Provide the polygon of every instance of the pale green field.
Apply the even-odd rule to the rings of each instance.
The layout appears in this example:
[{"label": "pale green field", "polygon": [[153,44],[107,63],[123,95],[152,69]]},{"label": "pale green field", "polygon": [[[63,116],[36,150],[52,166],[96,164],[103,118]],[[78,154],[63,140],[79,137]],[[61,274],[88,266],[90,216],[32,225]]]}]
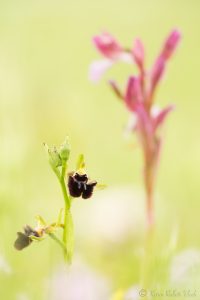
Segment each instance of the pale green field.
[{"label": "pale green field", "polygon": [[[155,285],[158,279],[165,286],[169,262],[159,263],[160,252],[167,247],[172,233],[178,228],[178,236],[174,254],[186,249],[198,249],[200,245],[200,224],[199,220],[200,202],[200,141],[199,137],[200,119],[200,87],[199,82],[200,54],[200,1],[196,0],[141,1],[131,0],[117,1],[111,0],[93,1],[89,0],[71,1],[8,1],[0,0],[0,205],[0,254],[9,266],[5,267],[0,261],[0,300],[50,300],[50,285],[49,280],[63,260],[61,251],[49,240],[33,246],[19,253],[12,248],[17,233],[27,222],[34,226],[34,216],[39,213],[51,221],[56,215],[62,205],[62,196],[55,178],[48,164],[42,144],[45,140],[49,144],[62,142],[65,136],[69,135],[72,147],[72,169],[77,155],[82,151],[85,155],[90,176],[108,185],[108,191],[114,187],[132,186],[138,190],[142,188],[141,169],[141,156],[138,148],[131,148],[134,139],[127,142],[123,137],[123,129],[127,121],[128,114],[124,107],[112,95],[104,80],[95,85],[88,80],[88,66],[98,56],[91,42],[91,37],[103,30],[107,30],[115,35],[126,45],[131,45],[134,38],[139,36],[143,39],[147,49],[149,66],[157,54],[162,42],[169,31],[175,27],[179,28],[183,35],[181,45],[169,65],[157,97],[161,104],[174,103],[177,109],[169,118],[165,127],[165,139],[157,187],[157,229],[157,239],[154,256],[158,258],[157,264],[152,273]],[[112,291],[124,290],[138,283],[139,277],[139,260],[134,250],[142,247],[141,228],[135,229],[139,234],[118,244],[107,243],[93,244],[77,238],[75,255],[81,256],[83,261],[111,281]],[[132,71],[131,67],[118,65],[106,75],[106,79],[114,77],[123,82]],[[79,209],[85,211],[91,202],[87,202],[86,206],[81,202]],[[88,201],[100,201],[100,191],[98,197]],[[23,298],[22,293],[28,297]]]}]

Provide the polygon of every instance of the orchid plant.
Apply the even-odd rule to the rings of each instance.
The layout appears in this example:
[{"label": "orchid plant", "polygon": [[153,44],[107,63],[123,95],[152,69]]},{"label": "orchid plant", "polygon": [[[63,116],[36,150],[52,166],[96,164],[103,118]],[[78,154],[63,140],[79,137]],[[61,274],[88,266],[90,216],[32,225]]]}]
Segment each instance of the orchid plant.
[{"label": "orchid plant", "polygon": [[[73,221],[71,211],[71,207],[74,199],[77,198],[87,199],[91,197],[95,187],[103,188],[103,185],[97,185],[97,181],[91,181],[86,173],[85,168],[84,156],[81,154],[78,158],[75,171],[68,172],[68,162],[70,154],[70,146],[67,138],[64,143],[59,147],[48,147],[47,144],[44,144],[49,158],[49,162],[52,169],[58,179],[62,192],[64,200],[64,213],[62,208],[59,213],[58,218],[55,222],[48,224],[43,217],[39,216],[36,217],[37,222],[37,226],[33,228],[27,224],[24,228],[24,232],[18,232],[17,235],[18,235],[14,245],[17,250],[21,250],[27,247],[34,241],[42,241],[48,236],[54,240],[63,250],[65,259],[69,264],[72,260],[74,245],[74,236]],[[62,239],[59,238],[56,233],[58,229],[62,229]]]},{"label": "orchid plant", "polygon": [[157,88],[165,71],[167,62],[171,57],[175,50],[180,40],[181,35],[178,30],[173,30],[166,39],[159,54],[150,70],[146,70],[145,59],[145,51],[143,43],[140,39],[135,39],[133,48],[128,49],[120,44],[113,36],[108,33],[103,33],[93,38],[94,45],[103,57],[103,60],[96,61],[91,64],[90,71],[90,78],[94,81],[98,81],[107,69],[120,61],[135,64],[139,74],[129,76],[124,91],[120,88],[116,81],[110,80],[109,84],[115,94],[124,104],[132,116],[129,126],[131,132],[136,133],[143,153],[144,165],[144,184],[146,195],[147,217],[147,223],[150,229],[155,222],[154,213],[154,196],[155,180],[162,142],[162,137],[159,129],[164,123],[169,113],[173,110],[173,106],[170,105],[162,109],[158,108],[155,104],[155,96]]}]

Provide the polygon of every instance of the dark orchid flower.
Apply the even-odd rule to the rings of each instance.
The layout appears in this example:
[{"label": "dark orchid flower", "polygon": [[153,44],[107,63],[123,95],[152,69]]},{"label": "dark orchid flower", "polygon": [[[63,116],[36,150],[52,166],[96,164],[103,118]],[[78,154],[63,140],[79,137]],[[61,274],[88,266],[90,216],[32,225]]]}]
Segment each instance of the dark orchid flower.
[{"label": "dark orchid flower", "polygon": [[70,195],[75,198],[83,196],[82,197],[83,199],[87,199],[91,197],[93,193],[94,188],[97,184],[97,182],[95,181],[88,182],[88,178],[87,174],[80,174],[76,172],[75,174],[71,175],[69,175],[68,182],[68,186]]},{"label": "dark orchid flower", "polygon": [[14,244],[14,247],[18,250],[22,250],[28,246],[32,243],[32,239],[30,237],[32,236],[39,237],[39,233],[35,230],[33,229],[28,225],[27,224],[24,228],[24,233],[22,232],[17,232],[18,237],[17,238]]}]

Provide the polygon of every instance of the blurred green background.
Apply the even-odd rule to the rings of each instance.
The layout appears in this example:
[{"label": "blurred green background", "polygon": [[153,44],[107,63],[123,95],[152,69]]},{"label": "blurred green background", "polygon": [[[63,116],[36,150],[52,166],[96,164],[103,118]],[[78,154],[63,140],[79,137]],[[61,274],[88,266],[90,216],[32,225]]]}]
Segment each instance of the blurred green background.
[{"label": "blurred green background", "polygon": [[[42,143],[58,144],[69,134],[72,147],[71,166],[73,168],[78,153],[85,153],[87,166],[91,177],[107,184],[108,188],[130,186],[137,189],[142,189],[141,171],[142,167],[141,154],[133,139],[127,142],[123,137],[123,129],[127,122],[128,114],[124,107],[115,98],[107,86],[106,80],[113,77],[124,83],[128,75],[135,71],[131,66],[118,65],[111,70],[99,84],[95,85],[88,80],[88,67],[92,61],[99,58],[91,42],[92,36],[106,30],[116,36],[124,45],[131,46],[135,37],[141,37],[145,43],[150,67],[167,34],[174,28],[179,28],[183,36],[180,47],[168,66],[166,75],[157,94],[157,100],[163,106],[168,103],[174,103],[177,109],[169,118],[165,127],[165,138],[157,185],[158,202],[156,207],[161,207],[164,216],[160,223],[159,243],[165,247],[168,243],[171,232],[178,226],[177,250],[200,247],[200,224],[199,220],[200,198],[200,141],[199,137],[200,119],[200,91],[199,87],[200,47],[200,1],[196,0],[141,1],[131,0],[117,1],[111,0],[93,1],[89,0],[69,1],[8,1],[0,0],[0,7],[0,229],[0,252],[2,263],[0,263],[0,298],[5,300],[22,299],[21,294],[27,295],[27,299],[48,300],[46,279],[54,272],[55,265],[62,263],[62,252],[49,240],[18,253],[14,250],[13,243],[19,230],[27,223],[34,225],[34,217],[38,213],[51,220],[55,218],[63,200],[58,184],[48,164]],[[101,247],[84,243],[84,239],[76,242],[78,250],[91,267],[112,280],[113,291],[126,288],[137,283],[139,279],[139,263],[131,254],[137,241],[128,240],[113,248],[109,254]],[[84,204],[80,203],[80,209],[85,211]],[[130,261],[133,265],[130,269]]]}]

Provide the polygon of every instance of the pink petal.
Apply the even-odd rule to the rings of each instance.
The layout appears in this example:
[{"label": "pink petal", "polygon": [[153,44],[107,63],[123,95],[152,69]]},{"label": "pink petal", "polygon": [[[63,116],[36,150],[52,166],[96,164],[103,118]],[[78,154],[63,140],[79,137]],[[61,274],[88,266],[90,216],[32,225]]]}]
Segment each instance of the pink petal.
[{"label": "pink petal", "polygon": [[169,106],[163,109],[156,113],[158,114],[154,115],[154,128],[155,130],[164,123],[165,120],[169,113],[170,112],[173,110],[174,110],[174,106],[172,105]]},{"label": "pink petal", "polygon": [[138,102],[141,102],[141,89],[140,82],[139,78],[132,76],[128,79],[127,85],[125,97],[125,102],[129,110],[133,112],[135,111],[135,107]]},{"label": "pink petal", "polygon": [[181,36],[180,32],[177,30],[173,30],[168,37],[165,42],[164,45],[163,49],[161,54],[166,60],[169,59],[174,52],[180,40]]},{"label": "pink petal", "polygon": [[145,54],[144,47],[142,41],[140,39],[136,39],[134,42],[134,46],[132,52],[135,62],[139,67],[141,69],[143,69],[144,64],[144,60]]},{"label": "pink petal", "polygon": [[93,38],[93,42],[96,47],[101,54],[106,57],[110,59],[114,59],[118,58],[118,57],[122,51],[123,51],[121,46],[118,42],[113,36],[108,33],[102,33],[101,35],[95,36]]},{"label": "pink petal", "polygon": [[126,51],[122,52],[121,52],[118,57],[118,61],[119,60],[123,62],[128,63],[128,64],[133,63],[133,59],[131,53]]},{"label": "pink petal", "polygon": [[95,61],[90,65],[89,72],[89,78],[91,81],[98,82],[104,74],[113,64],[114,63],[110,60],[106,59],[103,60]]},{"label": "pink petal", "polygon": [[165,60],[161,55],[156,61],[152,69],[151,76],[151,83],[152,87],[152,91],[161,79],[164,73],[165,67]]}]

